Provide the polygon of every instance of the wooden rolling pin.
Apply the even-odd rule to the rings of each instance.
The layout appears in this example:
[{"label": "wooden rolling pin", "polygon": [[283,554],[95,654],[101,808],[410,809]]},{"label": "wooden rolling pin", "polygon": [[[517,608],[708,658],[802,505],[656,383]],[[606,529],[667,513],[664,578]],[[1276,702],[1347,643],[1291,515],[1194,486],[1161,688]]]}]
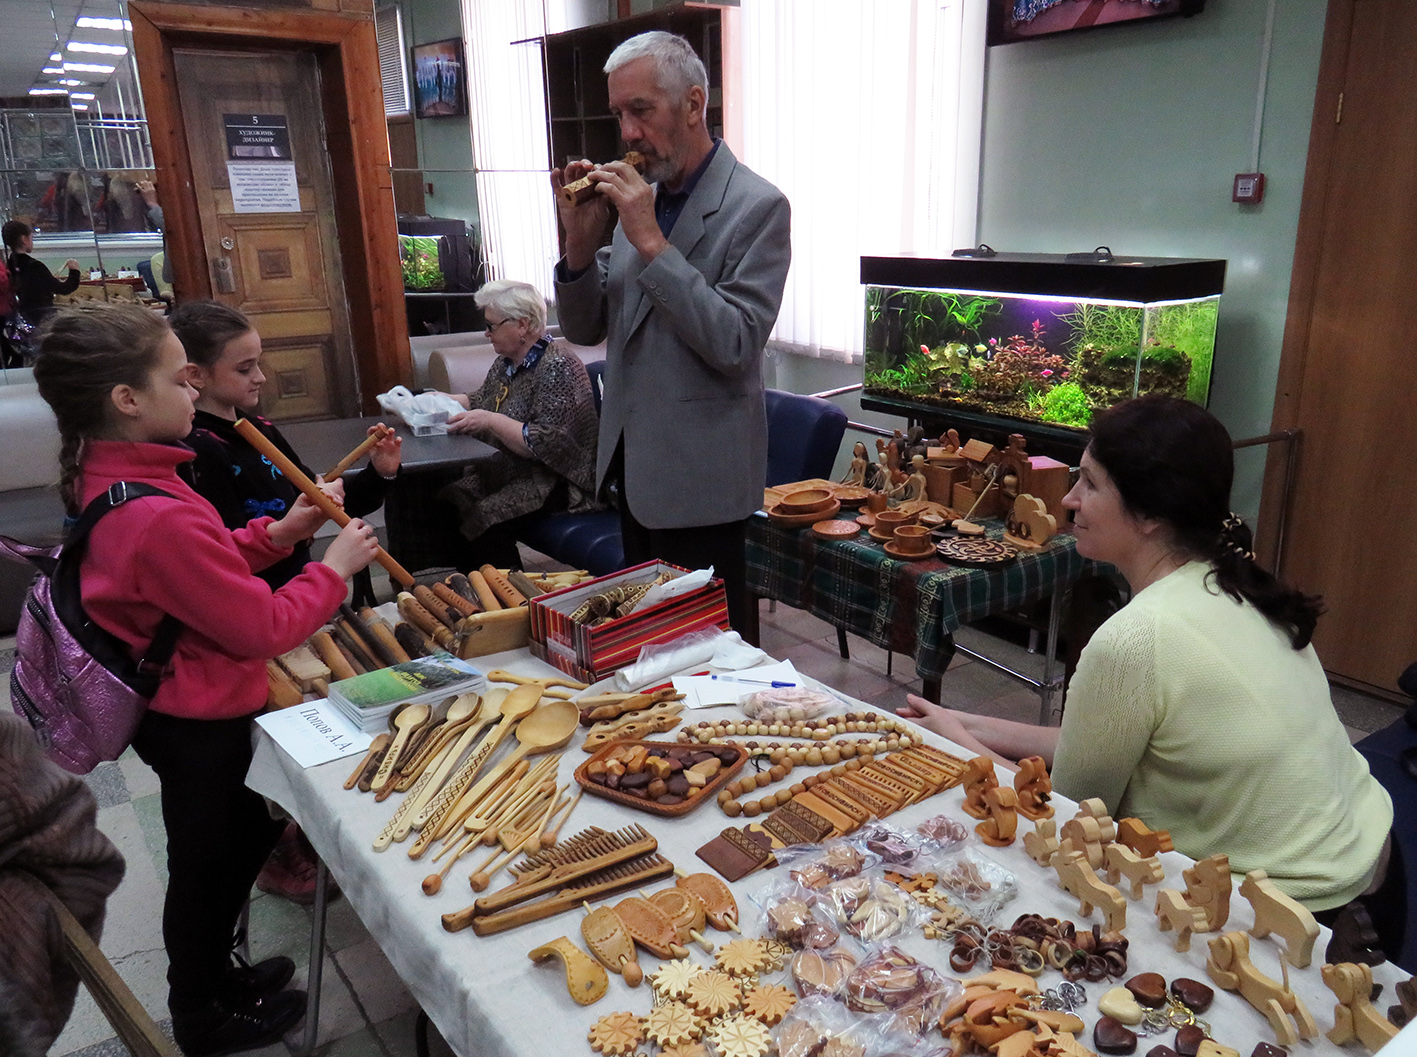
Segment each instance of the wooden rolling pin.
[{"label": "wooden rolling pin", "polygon": [[[559,193],[560,199],[568,205],[579,205],[591,197],[596,193],[594,189],[596,183],[588,175],[562,187]],[[638,171],[643,172],[645,160],[642,154],[636,151],[630,151],[621,160],[632,166]]]},{"label": "wooden rolling pin", "polygon": [[[333,521],[342,528],[353,520],[335,503],[248,420],[241,418],[236,421],[235,428],[249,443],[283,473],[289,481],[303,493]],[[414,583],[414,577],[382,548],[377,548],[376,559],[398,583],[410,588]]]},{"label": "wooden rolling pin", "polygon": [[324,476],[324,482],[329,483],[339,479],[352,465],[367,454],[375,446],[395,431],[381,425],[360,444],[341,460],[328,472]]}]

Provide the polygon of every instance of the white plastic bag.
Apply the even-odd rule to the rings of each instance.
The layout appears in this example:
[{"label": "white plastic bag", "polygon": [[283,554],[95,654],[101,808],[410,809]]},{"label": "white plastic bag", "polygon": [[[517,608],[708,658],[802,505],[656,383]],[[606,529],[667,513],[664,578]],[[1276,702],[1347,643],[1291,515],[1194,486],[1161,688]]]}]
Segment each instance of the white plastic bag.
[{"label": "white plastic bag", "polygon": [[387,414],[398,417],[409,427],[414,436],[426,436],[447,433],[447,422],[453,416],[465,410],[453,397],[441,392],[427,392],[415,395],[405,387],[400,385],[377,397],[378,403]]}]

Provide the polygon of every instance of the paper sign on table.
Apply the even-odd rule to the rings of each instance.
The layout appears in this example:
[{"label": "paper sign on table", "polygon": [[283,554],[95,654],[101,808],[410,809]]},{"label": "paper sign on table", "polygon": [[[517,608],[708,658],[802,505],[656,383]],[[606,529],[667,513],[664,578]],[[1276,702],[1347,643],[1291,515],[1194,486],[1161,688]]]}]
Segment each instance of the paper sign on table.
[{"label": "paper sign on table", "polygon": [[338,712],[327,700],[322,699],[258,716],[256,720],[284,750],[304,769],[366,751],[373,740],[372,736],[361,732]]},{"label": "paper sign on table", "polygon": [[771,689],[774,682],[803,686],[803,679],[789,660],[723,674],[722,678],[715,679],[710,676],[674,676],[673,683],[675,690],[684,694],[685,708],[692,709],[736,705],[742,698],[758,690]]}]

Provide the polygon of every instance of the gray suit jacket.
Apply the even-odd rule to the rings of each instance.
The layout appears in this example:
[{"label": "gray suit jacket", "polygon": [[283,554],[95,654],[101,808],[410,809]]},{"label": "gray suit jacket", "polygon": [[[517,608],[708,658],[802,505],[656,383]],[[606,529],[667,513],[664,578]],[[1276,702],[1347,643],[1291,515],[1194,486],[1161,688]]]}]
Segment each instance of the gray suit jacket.
[{"label": "gray suit jacket", "polygon": [[625,495],[635,519],[650,529],[686,528],[743,519],[761,506],[766,471],[767,437],[761,368],[762,350],[778,314],[791,255],[789,203],[779,190],[739,162],[723,143],[690,196],[669,237],[672,246],[647,266],[617,225],[611,245],[598,253],[595,266],[570,283],[557,283],[559,321],[567,340],[588,346],[607,340],[596,484],[602,486],[614,450],[623,437]]}]

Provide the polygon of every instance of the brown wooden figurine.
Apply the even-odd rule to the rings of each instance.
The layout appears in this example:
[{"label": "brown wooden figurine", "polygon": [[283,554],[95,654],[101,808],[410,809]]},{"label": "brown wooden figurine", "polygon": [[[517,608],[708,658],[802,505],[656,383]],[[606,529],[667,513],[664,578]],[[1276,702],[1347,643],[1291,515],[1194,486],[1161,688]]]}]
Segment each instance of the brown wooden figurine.
[{"label": "brown wooden figurine", "polygon": [[1116,835],[1116,824],[1107,813],[1104,802],[1096,797],[1080,802],[1077,814],[1063,825],[1060,835],[1062,851],[1076,850],[1083,851],[1089,864],[1094,870],[1103,868],[1105,864],[1104,845],[1113,841]]},{"label": "brown wooden figurine", "polygon": [[1206,915],[1206,926],[1203,931],[1219,931],[1227,921],[1232,887],[1228,856],[1221,852],[1196,862],[1194,866],[1183,871],[1183,878],[1186,883],[1186,899],[1190,904],[1203,910]]},{"label": "brown wooden figurine", "polygon": [[1138,900],[1143,898],[1145,885],[1160,883],[1165,875],[1157,856],[1142,858],[1125,845],[1116,842],[1105,845],[1105,851],[1108,883],[1117,885],[1124,876],[1131,884],[1131,899]]},{"label": "brown wooden figurine", "polygon": [[1059,851],[1060,843],[1056,835],[1056,820],[1047,817],[1036,822],[1034,831],[1024,836],[1024,850],[1038,865],[1046,867],[1051,865],[1052,858]]},{"label": "brown wooden figurine", "polygon": [[1300,1038],[1311,1039],[1318,1035],[1317,1025],[1310,1013],[1288,984],[1288,967],[1281,958],[1280,965],[1284,982],[1275,981],[1261,973],[1250,960],[1248,936],[1244,932],[1232,931],[1210,940],[1206,969],[1209,976],[1221,989],[1236,992],[1270,1021],[1279,1045],[1293,1047]]},{"label": "brown wooden figurine", "polygon": [[985,802],[985,795],[999,784],[995,772],[995,765],[992,757],[978,756],[970,760],[961,779],[965,794],[963,811],[981,821],[989,815],[989,809]]},{"label": "brown wooden figurine", "polygon": [[1313,914],[1305,907],[1279,889],[1264,870],[1256,869],[1247,873],[1239,888],[1239,893],[1250,902],[1254,910],[1255,923],[1249,931],[1254,938],[1264,938],[1273,932],[1285,941],[1285,959],[1296,968],[1306,968],[1311,962],[1314,945],[1319,935],[1319,926]]},{"label": "brown wooden figurine", "polygon": [[1126,818],[1118,821],[1116,840],[1130,847],[1141,856],[1152,856],[1160,853],[1173,851],[1174,847],[1169,832],[1165,830],[1151,830],[1137,818]]},{"label": "brown wooden figurine", "polygon": [[1118,889],[1106,884],[1099,879],[1082,850],[1060,850],[1051,863],[1057,873],[1060,887],[1080,900],[1079,914],[1085,917],[1090,916],[1095,905],[1104,911],[1107,931],[1120,931],[1125,929],[1127,900]]},{"label": "brown wooden figurine", "polygon": [[1004,847],[1012,844],[1016,837],[1018,816],[1016,792],[1007,786],[996,786],[985,793],[984,802],[990,814],[975,828],[976,833],[983,842],[993,847]]},{"label": "brown wooden figurine", "polygon": [[1182,893],[1175,889],[1163,888],[1158,891],[1154,910],[1159,932],[1166,933],[1174,930],[1178,933],[1174,945],[1175,951],[1183,953],[1190,950],[1192,932],[1205,931],[1206,916],[1203,910],[1188,903]]},{"label": "brown wooden figurine", "polygon": [[1017,807],[1019,814],[1034,822],[1052,817],[1056,811],[1049,802],[1052,790],[1051,780],[1044,760],[1038,756],[1029,756],[1019,760],[1019,767],[1014,778],[1014,788],[1017,795]]},{"label": "brown wooden figurine", "polygon": [[1382,1016],[1370,1000],[1373,985],[1372,970],[1368,965],[1352,963],[1324,965],[1322,972],[1323,981],[1337,997],[1334,1028],[1327,1033],[1327,1038],[1336,1045],[1342,1046],[1355,1038],[1370,1051],[1377,1052],[1397,1034],[1399,1029]]}]

